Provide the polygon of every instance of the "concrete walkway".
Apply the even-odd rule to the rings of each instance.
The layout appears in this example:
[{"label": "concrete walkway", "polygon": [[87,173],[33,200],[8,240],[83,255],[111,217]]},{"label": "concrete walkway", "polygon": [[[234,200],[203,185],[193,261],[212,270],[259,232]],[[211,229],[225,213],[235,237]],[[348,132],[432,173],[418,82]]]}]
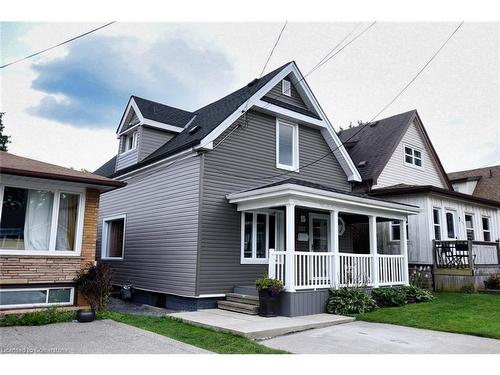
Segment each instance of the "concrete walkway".
[{"label": "concrete walkway", "polygon": [[54,354],[62,353],[81,354],[184,354],[211,353],[202,349],[138,328],[110,320],[101,320],[90,323],[79,323],[75,322],[52,324],[40,326],[0,327],[0,353],[7,353],[14,354],[18,353],[37,354],[45,353]]},{"label": "concrete walkway", "polygon": [[186,322],[196,325],[206,327],[225,332],[228,332],[254,339],[262,339],[274,337],[294,332],[298,332],[314,328],[326,327],[343,323],[352,322],[353,318],[329,314],[321,314],[298,317],[281,317],[266,318],[254,315],[249,315],[218,309],[208,309],[191,312],[172,313],[170,316],[181,319]]},{"label": "concrete walkway", "polygon": [[500,340],[457,334],[385,324],[358,321],[333,327],[312,330],[283,336],[260,342],[271,348],[286,350],[293,353],[314,354],[380,354],[384,353],[403,354],[477,354],[500,353]]}]

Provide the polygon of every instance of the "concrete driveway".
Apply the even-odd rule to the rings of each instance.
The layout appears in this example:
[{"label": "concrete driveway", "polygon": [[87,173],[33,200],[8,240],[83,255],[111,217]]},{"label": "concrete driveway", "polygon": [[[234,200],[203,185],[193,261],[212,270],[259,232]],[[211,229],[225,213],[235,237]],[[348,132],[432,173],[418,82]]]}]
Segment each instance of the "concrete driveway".
[{"label": "concrete driveway", "polygon": [[375,354],[379,353],[410,354],[449,354],[500,353],[500,340],[492,339],[413,328],[394,325],[357,321],[330,327],[317,329],[277,337],[260,342],[271,348],[286,350],[293,353],[316,354]]},{"label": "concrete driveway", "polygon": [[61,353],[84,354],[184,354],[211,353],[202,349],[141,329],[110,320],[101,320],[90,323],[79,323],[75,322],[53,324],[42,326],[0,327],[0,353],[33,353],[37,354],[44,353],[56,354]]}]

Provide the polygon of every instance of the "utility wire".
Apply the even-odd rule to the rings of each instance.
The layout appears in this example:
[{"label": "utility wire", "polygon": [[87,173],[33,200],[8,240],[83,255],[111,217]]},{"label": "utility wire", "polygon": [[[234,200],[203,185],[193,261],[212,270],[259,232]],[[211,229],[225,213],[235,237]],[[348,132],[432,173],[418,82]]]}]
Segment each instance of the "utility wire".
[{"label": "utility wire", "polygon": [[64,41],[58,44],[40,51],[19,59],[0,66],[0,69],[7,67],[12,65],[29,59],[36,56],[53,49],[78,39],[95,32],[108,26],[109,26],[117,21],[113,21],[96,28],[84,33],[67,40]]},{"label": "utility wire", "polygon": [[[365,124],[358,127],[360,128],[342,143],[319,158],[295,169],[270,176],[249,177],[233,174],[229,172],[217,169],[219,172],[235,177],[252,180],[267,180],[277,178],[304,169],[321,161],[343,146],[357,135],[359,134],[386,109],[398,99],[401,95],[416,79],[435,58],[456,33],[463,24],[463,20],[441,46],[431,57],[427,62],[398,94],[380,111],[369,121]],[[342,49],[344,48],[354,40],[345,45]],[[374,23],[370,25],[373,26]]]},{"label": "utility wire", "polygon": [[276,41],[267,59],[261,72],[259,76],[259,80],[261,78],[273,54],[275,49],[278,44],[285,29],[288,23],[288,21],[286,21],[281,30]]}]

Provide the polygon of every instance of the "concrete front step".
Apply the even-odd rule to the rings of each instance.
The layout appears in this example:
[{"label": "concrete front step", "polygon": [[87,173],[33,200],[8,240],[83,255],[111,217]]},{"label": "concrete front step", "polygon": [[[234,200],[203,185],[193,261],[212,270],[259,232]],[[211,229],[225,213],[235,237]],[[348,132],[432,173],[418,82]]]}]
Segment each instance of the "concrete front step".
[{"label": "concrete front step", "polygon": [[251,305],[259,306],[259,298],[255,296],[235,293],[227,293],[226,296],[226,300],[229,301],[246,304]]},{"label": "concrete front step", "polygon": [[219,300],[221,301],[218,301],[218,308],[221,309],[241,313],[252,315],[257,315],[260,307],[252,304],[241,303],[232,301],[223,300]]}]

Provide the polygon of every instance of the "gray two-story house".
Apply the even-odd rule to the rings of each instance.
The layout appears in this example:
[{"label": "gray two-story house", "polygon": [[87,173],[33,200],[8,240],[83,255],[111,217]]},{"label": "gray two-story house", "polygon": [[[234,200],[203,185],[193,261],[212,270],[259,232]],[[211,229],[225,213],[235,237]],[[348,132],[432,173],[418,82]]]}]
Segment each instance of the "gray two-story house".
[{"label": "gray two-story house", "polygon": [[[98,237],[101,260],[112,264],[115,285],[131,284],[138,295],[150,295],[150,302],[169,307],[197,308],[215,306],[216,301],[229,297],[219,307],[243,311],[247,308],[230,293],[254,293],[254,280],[266,273],[283,281],[286,289],[281,299],[281,314],[291,316],[323,312],[328,289],[348,285],[382,286],[408,284],[406,225],[407,217],[421,212],[417,206],[352,192],[352,185],[362,181],[360,173],[295,63],[290,62],[228,95],[195,111],[186,111],[132,96],[117,128],[118,154],[98,169],[96,173],[125,181],[128,186],[101,195]],[[377,228],[389,222],[401,223],[398,252],[382,243]]]}]

